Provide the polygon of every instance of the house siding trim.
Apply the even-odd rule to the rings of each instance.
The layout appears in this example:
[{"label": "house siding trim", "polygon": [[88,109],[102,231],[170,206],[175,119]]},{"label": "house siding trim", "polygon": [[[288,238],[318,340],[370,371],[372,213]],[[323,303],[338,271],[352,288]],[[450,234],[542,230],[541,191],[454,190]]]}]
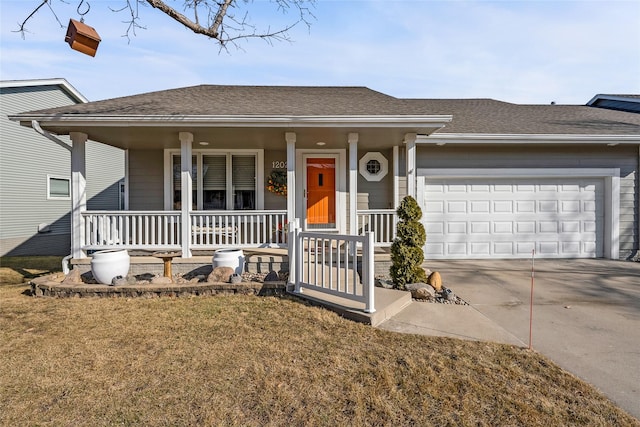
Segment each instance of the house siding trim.
[{"label": "house siding trim", "polygon": [[591,144],[604,144],[608,145],[629,144],[633,145],[640,144],[640,127],[637,135],[582,135],[540,134],[459,134],[434,133],[431,136],[419,135],[416,141],[417,144],[435,144],[439,145],[452,144],[511,144],[515,143],[522,144],[574,144],[578,145]]},{"label": "house siding trim", "polygon": [[495,168],[479,169],[473,168],[463,169],[459,168],[447,169],[439,169],[421,168],[417,170],[417,175],[423,179],[432,178],[578,178],[582,177],[603,178],[605,183],[604,206],[605,211],[604,238],[604,256],[610,259],[618,259],[620,252],[619,248],[620,236],[620,168],[521,168],[517,169],[509,168]]}]

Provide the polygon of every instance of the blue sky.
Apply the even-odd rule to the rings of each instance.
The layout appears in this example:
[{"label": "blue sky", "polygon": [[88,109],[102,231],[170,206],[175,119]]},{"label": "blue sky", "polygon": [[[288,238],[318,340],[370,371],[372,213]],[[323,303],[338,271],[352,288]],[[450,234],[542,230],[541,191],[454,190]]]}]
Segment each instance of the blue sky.
[{"label": "blue sky", "polygon": [[[25,39],[13,31],[41,0],[0,0],[0,78],[4,80],[64,77],[86,97],[95,100],[198,84],[303,85],[346,85],[365,86],[397,97],[420,98],[491,98],[518,103],[537,103],[584,104],[597,93],[640,93],[640,0],[618,1],[544,1],[318,0],[313,12],[316,18],[310,30],[301,25],[290,32],[293,43],[276,42],[272,47],[259,39],[242,43],[243,49],[220,52],[216,44],[185,29],[150,6],[141,11],[142,24],[147,26],[128,42],[122,35],[126,31],[125,16],[108,10],[124,4],[124,0],[88,0],[92,7],[84,22],[96,28],[102,39],[95,59],[72,50],[64,41],[68,18],[78,19],[75,0],[69,0],[69,6],[54,0],[55,9],[65,28],[60,27],[46,6],[32,19]],[[291,20],[291,16],[270,13],[266,0],[254,0],[254,6],[261,12],[254,18],[271,22],[274,28]]]}]

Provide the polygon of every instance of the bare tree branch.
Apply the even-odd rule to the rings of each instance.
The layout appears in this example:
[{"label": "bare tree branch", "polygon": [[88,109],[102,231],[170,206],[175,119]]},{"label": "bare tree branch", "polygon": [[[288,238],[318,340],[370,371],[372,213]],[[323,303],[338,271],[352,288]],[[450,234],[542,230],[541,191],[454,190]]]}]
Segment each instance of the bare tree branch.
[{"label": "bare tree branch", "polygon": [[[317,0],[270,0],[277,12],[285,14],[292,10],[297,10],[298,14],[294,21],[280,29],[272,30],[270,26],[260,31],[250,18],[249,12],[252,7],[253,0],[173,0],[171,2],[181,1],[185,11],[193,11],[193,20],[169,4],[169,0],[121,0],[124,5],[120,8],[108,8],[113,12],[119,13],[123,12],[128,13],[129,17],[124,22],[127,26],[124,36],[130,41],[130,34],[136,35],[136,29],[146,29],[140,23],[139,5],[149,5],[165,14],[194,33],[216,40],[222,49],[227,49],[228,43],[239,48],[237,42],[242,39],[260,38],[271,44],[275,41],[291,41],[288,32],[300,23],[304,23],[309,27],[314,16],[310,8],[314,6]],[[26,25],[45,4],[53,11],[51,4],[54,0],[43,0],[40,4],[35,8],[19,26],[18,30],[23,36],[27,32]],[[87,0],[76,0],[79,14],[81,5]]]}]

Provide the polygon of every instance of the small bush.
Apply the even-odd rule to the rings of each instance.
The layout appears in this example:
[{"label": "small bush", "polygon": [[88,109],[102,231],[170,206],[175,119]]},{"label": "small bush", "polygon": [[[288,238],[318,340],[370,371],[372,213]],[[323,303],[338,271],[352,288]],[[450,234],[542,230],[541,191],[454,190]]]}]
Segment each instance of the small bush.
[{"label": "small bush", "polygon": [[421,282],[426,282],[427,278],[425,273],[421,266],[424,259],[423,247],[426,242],[426,232],[422,223],[418,222],[422,217],[422,211],[416,200],[412,196],[407,196],[402,201],[396,212],[400,219],[397,225],[397,230],[396,237],[391,247],[392,266],[390,272],[394,282],[394,287],[398,289],[405,290],[407,284]]}]

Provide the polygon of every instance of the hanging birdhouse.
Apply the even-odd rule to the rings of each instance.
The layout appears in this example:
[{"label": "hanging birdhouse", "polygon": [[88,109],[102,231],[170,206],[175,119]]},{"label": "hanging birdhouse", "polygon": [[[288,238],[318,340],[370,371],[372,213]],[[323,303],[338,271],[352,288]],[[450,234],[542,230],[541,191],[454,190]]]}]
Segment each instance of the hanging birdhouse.
[{"label": "hanging birdhouse", "polygon": [[93,57],[95,56],[98,46],[101,40],[95,29],[83,23],[70,18],[65,40],[70,46],[73,49]]}]

